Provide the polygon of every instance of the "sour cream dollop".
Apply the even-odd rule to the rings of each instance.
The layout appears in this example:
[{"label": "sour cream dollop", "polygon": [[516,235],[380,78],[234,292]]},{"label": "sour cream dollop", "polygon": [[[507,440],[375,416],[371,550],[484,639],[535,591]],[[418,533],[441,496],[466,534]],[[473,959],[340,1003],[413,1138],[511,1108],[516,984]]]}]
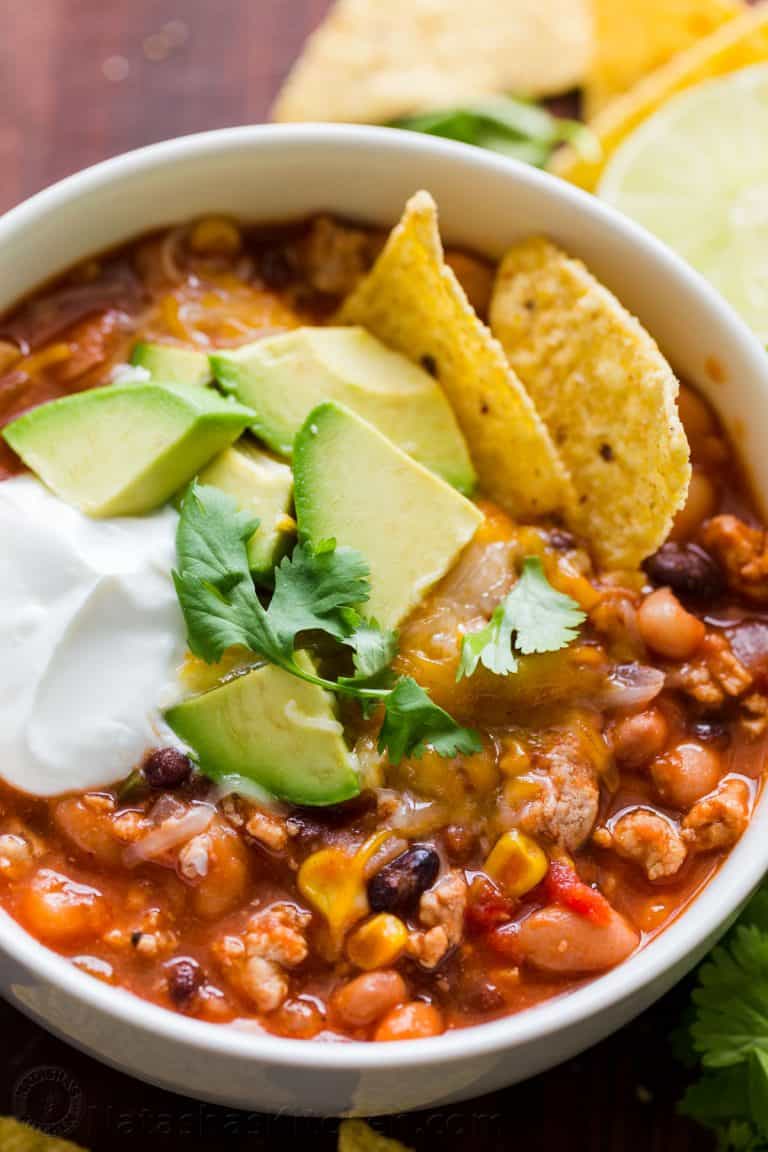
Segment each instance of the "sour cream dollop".
[{"label": "sour cream dollop", "polygon": [[126,776],[150,748],[170,741],[160,713],[178,693],[177,669],[185,649],[183,622],[170,574],[175,558],[176,511],[168,507],[145,517],[92,520],[62,502],[33,477],[23,476],[0,483],[0,776],[15,788],[41,796],[105,786]]}]

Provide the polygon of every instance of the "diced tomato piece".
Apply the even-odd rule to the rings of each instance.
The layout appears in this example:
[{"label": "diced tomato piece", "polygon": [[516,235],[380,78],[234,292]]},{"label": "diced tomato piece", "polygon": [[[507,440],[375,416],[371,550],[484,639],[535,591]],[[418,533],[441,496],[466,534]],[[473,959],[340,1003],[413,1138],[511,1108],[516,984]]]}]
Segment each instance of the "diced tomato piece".
[{"label": "diced tomato piece", "polygon": [[477,933],[484,933],[510,921],[514,910],[514,903],[487,877],[477,876],[473,880],[469,890],[465,919],[468,930]]},{"label": "diced tomato piece", "polygon": [[507,923],[496,928],[485,935],[484,942],[490,950],[510,961],[514,964],[522,964],[523,958],[518,945],[519,929],[519,923]]},{"label": "diced tomato piece", "polygon": [[605,926],[609,922],[611,915],[611,905],[601,893],[583,882],[573,868],[563,862],[551,861],[544,883],[546,894],[549,901],[563,905],[597,925]]}]

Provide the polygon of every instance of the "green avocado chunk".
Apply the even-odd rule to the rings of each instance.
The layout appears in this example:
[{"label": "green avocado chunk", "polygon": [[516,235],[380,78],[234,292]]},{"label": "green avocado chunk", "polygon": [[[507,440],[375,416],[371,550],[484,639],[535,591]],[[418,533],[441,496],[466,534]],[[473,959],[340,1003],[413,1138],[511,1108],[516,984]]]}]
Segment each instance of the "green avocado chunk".
[{"label": "green avocado chunk", "polygon": [[147,369],[153,381],[162,383],[167,382],[204,386],[212,382],[213,376],[207,353],[179,346],[140,342],[134,346],[130,361],[131,365]]},{"label": "green avocado chunk", "polygon": [[305,327],[226,352],[212,353],[210,361],[219,384],[258,413],[252,430],[278,454],[291,456],[296,434],[310,411],[322,401],[337,400],[372,423],[409,455],[466,494],[473,490],[476,478],[467,447],[452,410],[438,383],[427,371],[385,346],[361,327]]},{"label": "green avocado chunk", "polygon": [[297,436],[294,451],[295,501],[299,531],[315,544],[330,538],[362,552],[371,568],[371,596],[364,609],[384,628],[396,627],[452,565],[484,517],[477,507],[441,479],[405,454],[372,425],[341,405],[329,402],[313,409]]},{"label": "green avocado chunk", "polygon": [[261,524],[248,543],[248,556],[252,572],[259,577],[267,577],[285,553],[295,534],[295,523],[290,515],[293,497],[293,477],[290,467],[251,444],[244,438],[218,456],[200,473],[199,480],[201,484],[217,487],[235,498],[240,509],[258,517]]},{"label": "green avocado chunk", "polygon": [[[309,805],[331,805],[357,795],[360,789],[354,758],[344,742],[342,726],[335,717],[330,696],[321,688],[307,683],[273,665],[264,665],[231,678],[208,692],[182,702],[165,712],[165,719],[173,731],[196,752],[202,771],[211,778],[238,777],[254,782],[275,796],[290,803]],[[311,671],[313,666],[304,652],[296,656]]]},{"label": "green avocado chunk", "polygon": [[2,430],[6,442],[57,496],[94,517],[142,514],[160,505],[196,475],[207,462],[239,437],[253,419],[252,411],[211,390],[195,386],[147,383],[106,386],[56,400],[27,412]]}]

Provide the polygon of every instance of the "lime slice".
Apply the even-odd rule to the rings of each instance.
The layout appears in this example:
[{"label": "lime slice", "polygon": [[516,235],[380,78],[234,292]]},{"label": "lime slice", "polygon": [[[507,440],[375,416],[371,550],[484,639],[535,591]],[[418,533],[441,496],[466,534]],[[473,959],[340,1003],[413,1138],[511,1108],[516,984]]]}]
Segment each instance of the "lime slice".
[{"label": "lime slice", "polygon": [[759,65],[701,84],[673,98],[627,138],[608,163],[598,189],[598,195],[641,224],[672,247],[715,285],[764,341],[768,336],[768,65]]}]

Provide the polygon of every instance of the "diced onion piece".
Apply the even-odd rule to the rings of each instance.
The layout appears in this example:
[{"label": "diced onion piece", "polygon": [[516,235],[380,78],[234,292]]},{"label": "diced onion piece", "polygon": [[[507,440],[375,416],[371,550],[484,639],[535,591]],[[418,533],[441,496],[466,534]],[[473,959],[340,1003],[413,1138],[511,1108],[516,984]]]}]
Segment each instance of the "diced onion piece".
[{"label": "diced onion piece", "polygon": [[128,846],[124,853],[124,861],[127,866],[131,867],[145,861],[153,860],[185,843],[194,837],[206,831],[214,817],[214,810],[210,805],[197,803],[186,809],[182,815],[173,815],[154,828],[139,840]]},{"label": "diced onion piece", "polygon": [[654,700],[664,687],[665,675],[661,670],[648,666],[634,663],[615,666],[607,684],[599,697],[599,704],[607,708],[635,709],[644,707]]}]

